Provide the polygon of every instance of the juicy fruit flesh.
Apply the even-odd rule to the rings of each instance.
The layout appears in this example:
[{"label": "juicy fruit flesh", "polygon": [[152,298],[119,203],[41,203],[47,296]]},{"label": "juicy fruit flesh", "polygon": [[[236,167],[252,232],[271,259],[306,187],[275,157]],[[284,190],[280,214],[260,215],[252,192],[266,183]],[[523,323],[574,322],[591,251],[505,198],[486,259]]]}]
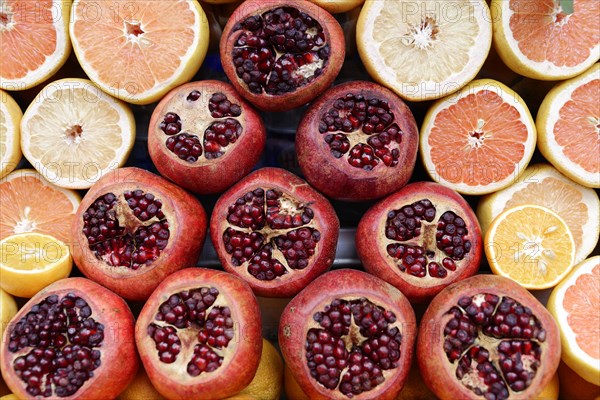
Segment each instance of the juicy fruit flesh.
[{"label": "juicy fruit flesh", "polygon": [[11,364],[15,373],[26,386],[27,393],[32,396],[55,397],[66,397],[76,394],[79,388],[94,375],[94,370],[101,366],[101,348],[104,341],[104,326],[92,318],[93,311],[87,302],[73,293],[64,296],[54,295],[49,296],[36,305],[7,332],[8,351],[16,356]]},{"label": "juicy fruit flesh", "polygon": [[391,112],[388,102],[374,97],[367,98],[349,93],[342,97],[337,99],[332,103],[332,107],[322,114],[319,124],[319,131],[330,148],[331,154],[336,158],[340,158],[347,154],[347,161],[351,166],[369,171],[374,169],[380,162],[387,167],[394,167],[398,165],[400,153],[398,147],[402,140],[403,132],[394,121],[396,116]]},{"label": "juicy fruit flesh", "polygon": [[385,381],[384,371],[396,369],[398,365],[402,337],[398,327],[394,325],[397,319],[394,313],[375,304],[366,298],[349,300],[335,299],[321,311],[314,313],[313,318],[319,327],[310,329],[307,333],[305,345],[307,365],[313,378],[321,385],[330,390],[338,390],[349,398],[372,390]]},{"label": "juicy fruit flesh", "polygon": [[[167,364],[187,362],[186,371],[192,377],[216,371],[222,364],[226,351],[235,335],[234,324],[229,307],[217,305],[220,294],[217,288],[211,287],[200,287],[172,294],[168,299],[159,306],[153,322],[148,325],[147,332],[154,342],[160,360]],[[194,346],[186,352],[184,348]],[[181,359],[180,354],[185,358],[187,354],[188,359]]]},{"label": "juicy fruit flesh", "polygon": [[470,253],[472,246],[465,220],[451,210],[446,211],[435,221],[437,210],[435,205],[428,199],[423,199],[396,210],[392,210],[388,214],[385,229],[386,238],[393,242],[387,245],[387,252],[390,257],[394,258],[400,271],[421,278],[428,276],[435,278],[445,278],[449,272],[455,271],[461,260]]},{"label": "juicy fruit flesh", "polygon": [[90,249],[98,259],[104,261],[108,266],[130,268],[135,270],[153,263],[167,246],[170,235],[169,224],[162,210],[162,201],[152,194],[139,190],[125,192],[118,196],[112,193],[108,193],[98,198],[86,211],[83,215],[84,226],[82,230],[88,241]]},{"label": "juicy fruit flesh", "polygon": [[223,241],[226,252],[231,255],[231,263],[235,266],[246,266],[248,272],[256,279],[270,281],[289,273],[290,270],[302,270],[308,266],[316,252],[321,235],[318,229],[314,227],[314,213],[308,204],[301,204],[280,190],[257,188],[241,197],[233,204],[229,206],[227,220],[230,226],[223,232]]},{"label": "juicy fruit flesh", "polygon": [[501,297],[493,294],[484,293],[471,296],[462,296],[454,306],[446,314],[452,317],[446,324],[444,331],[444,349],[448,360],[455,369],[457,378],[465,387],[488,400],[509,398],[511,392],[522,392],[530,386],[540,364],[542,353],[542,345],[546,337],[546,331],[530,309],[508,296]]},{"label": "juicy fruit flesh", "polygon": [[299,88],[308,84],[319,76],[327,65],[330,54],[329,44],[325,41],[325,34],[319,22],[305,13],[293,7],[280,7],[257,15],[251,16],[234,27],[234,31],[242,31],[237,37],[232,54],[232,58],[236,71],[237,76],[247,85],[251,93],[257,94],[280,95],[295,91]]},{"label": "juicy fruit flesh", "polygon": [[[191,131],[196,129],[194,121],[184,120],[174,111],[167,112],[164,116],[158,127],[168,137],[165,142],[166,147],[181,159],[191,163],[197,162],[203,154],[206,159],[215,159],[224,155],[229,146],[234,144],[239,138],[244,130],[237,118],[243,113],[240,105],[231,102],[224,93],[218,92],[212,94],[207,106],[208,110],[198,109],[198,115],[214,119],[204,131],[201,144],[200,138]],[[184,100],[190,105],[197,102],[199,108],[206,106],[205,102],[199,102],[203,94],[197,90],[192,90]]]}]

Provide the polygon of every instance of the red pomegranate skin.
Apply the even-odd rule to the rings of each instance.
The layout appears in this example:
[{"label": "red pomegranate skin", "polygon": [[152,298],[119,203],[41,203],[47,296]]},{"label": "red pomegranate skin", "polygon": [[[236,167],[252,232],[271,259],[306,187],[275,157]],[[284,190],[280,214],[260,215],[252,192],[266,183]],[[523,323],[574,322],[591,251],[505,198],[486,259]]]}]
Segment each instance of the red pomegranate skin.
[{"label": "red pomegranate skin", "polygon": [[[224,28],[221,38],[220,51],[222,65],[225,72],[232,84],[239,93],[258,108],[265,111],[287,111],[301,106],[311,101],[331,85],[341,70],[345,57],[345,41],[343,31],[340,25],[332,15],[315,4],[302,0],[249,0],[244,2],[233,12]],[[253,93],[243,79],[237,75],[235,66],[232,57],[235,53],[236,43],[240,34],[239,29],[244,21],[249,17],[262,14],[281,7],[294,8],[305,13],[320,24],[322,28],[324,42],[329,45],[329,57],[320,75],[309,82],[299,87],[295,86],[295,90],[279,93],[270,94],[263,90],[259,93]],[[271,62],[275,63],[281,57],[276,55]],[[271,52],[275,55],[275,48],[268,46]],[[270,72],[264,72],[269,76]],[[297,52],[293,54],[302,54]]]},{"label": "red pomegranate skin", "polygon": [[[473,275],[479,270],[482,254],[482,234],[477,218],[470,206],[458,193],[437,183],[427,182],[416,182],[408,185],[397,192],[381,200],[365,213],[359,223],[356,235],[356,250],[366,270],[398,288],[414,303],[429,301],[447,285]],[[390,239],[387,235],[386,229],[390,211],[399,211],[404,206],[409,205],[427,198],[437,210],[432,221],[421,220],[421,234],[408,240]],[[389,254],[388,247],[405,244],[422,246],[426,243],[425,250],[434,251],[433,259],[424,254],[426,263],[435,262],[442,266],[443,260],[449,258],[455,265],[455,270],[446,269],[447,275],[442,278],[432,276],[425,267],[425,276],[414,276],[400,269],[398,259]],[[460,259],[454,259],[436,245],[437,225],[447,210],[464,220],[471,249]]]},{"label": "red pomegranate skin", "polygon": [[[262,119],[256,110],[236,92],[231,85],[221,81],[207,80],[188,83],[172,90],[160,101],[153,113],[149,124],[148,135],[148,148],[151,159],[161,175],[182,187],[199,194],[210,194],[221,193],[244,176],[248,174],[259,160],[265,146],[266,132]],[[181,132],[198,136],[202,146],[202,154],[193,162],[182,159],[166,146],[166,141],[174,136],[169,136],[159,127],[168,112],[176,112],[181,119]],[[237,120],[243,129],[237,140],[221,148],[222,156],[207,159],[206,132],[213,123],[230,119]],[[229,113],[219,118],[211,117],[209,110],[209,101],[213,93],[222,93],[227,97],[226,101],[240,107],[241,111],[239,115]],[[193,91],[199,92],[200,97],[194,101],[186,100]]]},{"label": "red pomegranate skin", "polygon": [[[545,341],[537,341],[541,349],[541,363],[529,386],[521,392],[510,391],[510,399],[536,399],[545,387],[549,384],[557,369],[560,361],[561,347],[559,332],[555,321],[547,310],[532,294],[510,279],[495,275],[477,275],[448,286],[433,299],[421,320],[417,342],[417,360],[422,377],[429,388],[442,400],[461,399],[483,399],[483,395],[477,395],[458,380],[455,374],[455,367],[450,362],[444,350],[445,329],[452,315],[447,312],[457,304],[461,297],[471,297],[482,293],[495,295],[503,298],[508,297],[530,309],[545,331]],[[499,343],[498,339],[480,333],[480,339],[474,343],[486,345],[489,351],[492,347],[488,343]],[[498,355],[491,352],[490,359],[498,366]]]},{"label": "red pomegranate skin", "polygon": [[[12,354],[9,349],[10,336],[17,323],[31,311],[32,307],[50,296],[57,295],[61,298],[71,293],[85,300],[90,307],[92,312],[90,317],[104,326],[104,337],[101,344],[97,349],[101,351],[100,366],[93,370],[93,376],[83,383],[76,392],[69,396],[59,397],[53,392],[51,397],[69,400],[74,399],[84,399],[101,400],[115,398],[126,388],[136,375],[139,365],[139,360],[135,346],[134,331],[134,318],[126,302],[114,293],[92,281],[84,278],[67,278],[58,281],[41,290],[22,307],[8,325],[2,343],[1,357],[2,375],[11,392],[19,398],[26,399],[42,399],[48,397],[38,396],[33,396],[27,392],[24,382],[16,375],[13,365],[14,358],[27,353],[33,347],[26,347]],[[58,347],[49,346],[54,349]]]},{"label": "red pomegranate skin", "polygon": [[[405,383],[412,361],[417,328],[414,312],[406,297],[397,289],[378,278],[359,270],[341,269],[328,272],[313,281],[287,305],[281,316],[278,336],[283,356],[293,375],[305,394],[311,399],[395,399]],[[315,313],[323,310],[335,299],[351,300],[365,298],[372,303],[394,313],[401,332],[400,356],[396,368],[384,371],[385,380],[371,390],[350,397],[337,390],[328,389],[311,376],[311,371],[308,366],[306,344],[308,330],[319,326],[313,317]]]},{"label": "red pomegranate skin", "polygon": [[[154,387],[165,397],[171,399],[222,399],[233,395],[241,391],[252,381],[259,365],[262,348],[262,336],[261,315],[258,303],[251,289],[245,282],[234,275],[220,271],[193,267],[177,271],[164,280],[151,295],[137,319],[135,336],[137,345],[143,365]],[[218,304],[226,304],[231,311],[235,332],[234,338],[221,353],[225,355],[222,365],[213,372],[205,372],[195,377],[190,376],[186,371],[186,367],[180,363],[166,364],[160,360],[154,342],[147,332],[148,325],[153,322],[161,304],[168,300],[172,294],[201,287],[215,287],[219,292],[217,299]],[[198,343],[197,334],[178,334],[182,340],[182,353]],[[186,363],[190,361],[188,357],[179,360]]]},{"label": "red pomegranate skin", "polygon": [[[210,233],[212,242],[223,267],[226,271],[237,275],[248,282],[257,296],[272,297],[292,297],[301,290],[316,277],[320,275],[330,267],[334,261],[339,231],[339,221],[335,211],[327,199],[315,190],[305,181],[288,171],[278,168],[262,168],[252,173],[233,186],[220,197],[213,210],[210,223]],[[227,219],[230,206],[247,193],[258,188],[280,190],[285,197],[313,210],[314,216],[309,224],[299,228],[312,225],[320,234],[320,239],[315,250],[315,254],[309,257],[309,265],[303,269],[286,268],[287,273],[272,280],[264,280],[258,279],[249,272],[247,267],[248,261],[238,267],[232,263],[232,255],[227,252],[223,237],[224,233],[228,227],[245,232],[249,230],[229,224]],[[265,230],[261,230],[268,239],[264,244],[273,244],[276,234],[270,235]],[[297,228],[292,229],[271,230],[283,234]],[[277,260],[287,263],[281,256]],[[270,230],[270,224],[265,227]]]},{"label": "red pomegranate skin", "polygon": [[[300,167],[308,182],[328,197],[346,201],[363,201],[377,199],[396,191],[406,185],[412,174],[416,162],[418,146],[418,128],[411,110],[398,96],[385,87],[371,82],[361,81],[351,81],[331,88],[310,105],[299,125],[296,138],[296,150]],[[381,129],[369,134],[364,132],[365,124],[355,118],[353,126],[347,131],[336,129],[322,133],[319,127],[329,111],[339,111],[334,108],[334,103],[348,95],[363,96],[365,100],[376,99],[386,101],[393,118],[390,122],[382,125]],[[365,146],[372,150],[376,148],[369,141],[381,136],[380,132],[387,132],[391,127],[399,128],[400,133],[396,137],[400,138],[400,142],[393,140],[383,147],[388,148],[387,157],[391,157],[391,152],[397,152],[397,157],[389,165],[384,162],[382,157],[372,156],[378,164],[371,168],[367,166],[359,167],[350,164],[350,156],[355,147]],[[334,154],[334,150],[325,139],[331,133],[348,139],[348,148]],[[340,116],[352,117],[351,112],[341,109]]]},{"label": "red pomegranate skin", "polygon": [[[71,229],[75,242],[71,249],[74,262],[85,276],[110,289],[127,300],[142,301],[146,299],[163,279],[175,271],[197,263],[206,236],[207,220],[204,209],[199,201],[189,193],[172,183],[159,176],[135,167],[119,168],[106,175],[90,188],[80,204]],[[163,202],[162,207],[169,225],[170,236],[166,246],[160,253],[156,260],[135,270],[128,267],[114,267],[96,256],[90,248],[88,239],[83,232],[84,224],[83,215],[97,199],[109,192],[119,196],[126,190],[132,191],[139,190],[152,194]],[[132,214],[127,213],[124,224],[139,223]]]}]

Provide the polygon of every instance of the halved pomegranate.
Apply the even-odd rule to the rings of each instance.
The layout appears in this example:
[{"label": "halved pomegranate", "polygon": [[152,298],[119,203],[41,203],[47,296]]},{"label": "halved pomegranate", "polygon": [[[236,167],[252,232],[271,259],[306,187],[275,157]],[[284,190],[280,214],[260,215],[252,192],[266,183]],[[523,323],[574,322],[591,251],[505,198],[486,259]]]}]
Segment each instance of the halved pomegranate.
[{"label": "halved pomegranate", "polygon": [[74,261],[84,275],[114,291],[127,300],[145,300],[165,277],[177,270],[197,263],[206,235],[206,216],[202,205],[191,195],[172,183],[147,171],[132,167],[118,169],[102,177],[87,193],[80,204],[71,230],[75,241],[72,251]]},{"label": "halved pomegranate", "polygon": [[345,269],[339,269],[324,274],[311,283],[290,302],[282,314],[279,329],[279,342],[284,358],[298,384],[310,399],[395,399],[404,384],[410,368],[416,336],[416,322],[414,313],[406,297],[397,289],[378,278],[361,271]]},{"label": "halved pomegranate", "polygon": [[410,184],[379,202],[365,213],[358,225],[356,236],[357,252],[366,270],[392,284],[400,290],[413,302],[422,302],[432,298],[450,283],[466,278],[476,273],[479,267],[482,253],[482,238],[479,223],[471,207],[458,193],[437,183],[419,182]]},{"label": "halved pomegranate", "polygon": [[343,64],[345,55],[344,35],[342,29],[333,16],[321,8],[309,2],[301,0],[280,0],[258,1],[250,0],[242,3],[230,17],[223,31],[220,49],[221,61],[225,72],[235,88],[244,97],[260,109],[270,111],[285,111],[301,106],[315,98],[320,93],[333,83]]},{"label": "halved pomegranate", "polygon": [[211,218],[210,231],[212,242],[225,270],[237,274],[248,282],[257,295],[271,297],[289,297],[295,295],[317,276],[327,270],[333,263],[339,231],[339,221],[333,208],[327,200],[304,181],[288,171],[276,168],[264,168],[250,174],[224,193],[215,205]]},{"label": "halved pomegranate", "polygon": [[137,320],[135,339],[143,364],[154,387],[164,396],[170,399],[222,399],[239,392],[251,382],[258,368],[262,349],[261,315],[258,303],[251,289],[244,281],[233,275],[220,271],[197,268],[188,268],[172,274],[161,283],[146,302]]},{"label": "halved pomegranate", "polygon": [[363,81],[353,81],[335,87],[329,90],[310,106],[299,125],[296,138],[296,148],[299,164],[303,174],[309,183],[329,197],[342,200],[359,201],[379,198],[395,191],[406,185],[412,174],[416,162],[418,143],[418,129],[412,113],[406,104],[394,93],[380,85]]},{"label": "halved pomegranate", "polygon": [[420,326],[417,348],[417,357],[421,373],[425,382],[438,397],[451,400],[458,399],[536,399],[555,374],[560,360],[561,346],[558,327],[545,307],[530,293],[512,280],[494,275],[478,275],[448,286],[434,298],[425,313]]},{"label": "halved pomegranate", "polygon": [[220,193],[249,173],[260,158],[265,145],[266,133],[261,117],[229,84],[218,81],[207,80],[185,84],[169,92],[155,108],[150,121],[148,133],[148,147],[150,155],[160,174],[183,187],[197,193],[206,194]]},{"label": "halved pomegranate", "polygon": [[3,378],[10,389],[18,398],[27,399],[55,398],[68,399],[107,399],[114,398],[123,391],[135,376],[139,363],[134,340],[134,318],[128,306],[123,299],[107,289],[85,278],[67,278],[53,283],[38,293],[25,304],[10,322],[5,334],[0,353]]}]

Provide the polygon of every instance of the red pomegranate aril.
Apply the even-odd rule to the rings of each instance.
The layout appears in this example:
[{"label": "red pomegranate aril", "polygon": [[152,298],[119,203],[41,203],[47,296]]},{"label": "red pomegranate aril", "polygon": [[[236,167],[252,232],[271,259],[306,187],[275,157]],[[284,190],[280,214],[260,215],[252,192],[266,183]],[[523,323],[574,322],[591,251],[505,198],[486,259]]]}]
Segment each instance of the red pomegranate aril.
[{"label": "red pomegranate aril", "polygon": [[265,168],[250,175],[234,186],[218,200],[211,218],[211,237],[224,268],[228,271],[239,275],[248,281],[257,294],[274,297],[292,296],[300,290],[315,276],[325,271],[332,264],[339,227],[339,222],[331,205],[305,182],[287,171],[271,168]]},{"label": "red pomegranate aril", "polygon": [[250,383],[258,366],[262,344],[259,306],[249,286],[240,279],[224,272],[195,268],[189,268],[175,273],[166,278],[148,300],[137,321],[136,343],[149,378],[158,391],[167,398],[188,398],[219,399],[228,397],[238,392]]},{"label": "red pomegranate aril", "polygon": [[[427,385],[442,399],[469,398],[480,398],[501,400],[511,398],[536,398],[553,376],[560,360],[560,340],[555,322],[545,308],[528,292],[513,281],[498,276],[478,275],[450,285],[435,297],[425,313],[420,330],[417,351],[420,370]],[[530,333],[523,335],[525,328]]]},{"label": "red pomegranate aril", "polygon": [[314,4],[296,0],[284,1],[278,0],[269,2],[248,2],[234,11],[223,31],[220,48],[222,64],[226,74],[241,95],[261,109],[269,111],[285,111],[303,105],[311,100],[332,83],[339,72],[345,56],[345,47],[342,29],[335,19],[327,12]]},{"label": "red pomegranate aril", "polygon": [[[118,296],[97,284],[82,278],[71,278],[59,281],[45,288],[24,305],[8,326],[1,352],[3,377],[13,393],[20,398],[98,398],[102,396],[115,397],[125,388],[134,377],[138,367],[137,357],[133,343],[133,316],[126,303]],[[117,329],[119,333],[118,338],[113,334]]]},{"label": "red pomegranate aril", "polygon": [[450,283],[472,275],[477,271],[481,257],[482,238],[480,228],[474,213],[466,201],[456,192],[437,184],[425,182],[420,182],[408,185],[396,193],[382,200],[365,213],[358,226],[356,238],[357,251],[364,265],[366,270],[391,283],[402,291],[411,301],[418,302],[429,300]]},{"label": "red pomegranate aril", "polygon": [[410,363],[415,332],[414,314],[406,298],[396,289],[377,278],[356,270],[336,270],[320,276],[291,301],[282,314],[279,330],[279,340],[283,354],[294,376],[306,394],[312,399],[336,399],[369,398],[394,399],[401,389],[407,374]]},{"label": "red pomegranate aril", "polygon": [[[401,99],[385,88],[371,82],[355,81],[337,86],[329,90],[310,106],[303,118],[298,129],[296,143],[298,157],[301,168],[308,181],[325,194],[336,199],[356,201],[379,198],[404,186],[410,178],[416,160],[417,142],[418,135],[415,122],[411,112]],[[322,165],[327,165],[327,174],[323,173]]]}]

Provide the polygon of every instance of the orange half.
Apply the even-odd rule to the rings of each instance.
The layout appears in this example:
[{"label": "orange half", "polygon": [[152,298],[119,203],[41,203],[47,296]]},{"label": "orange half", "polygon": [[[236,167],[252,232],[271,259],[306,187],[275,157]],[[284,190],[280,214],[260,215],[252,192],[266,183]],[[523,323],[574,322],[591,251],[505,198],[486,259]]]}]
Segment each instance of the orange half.
[{"label": "orange half", "polygon": [[56,72],[65,62],[69,54],[71,46],[68,31],[70,0],[3,0],[0,5],[0,88],[7,90],[24,90],[43,82]]},{"label": "orange half", "polygon": [[158,100],[171,89],[190,80],[199,69],[206,54],[209,42],[209,31],[208,20],[198,2],[194,0],[133,0],[125,2],[118,2],[87,0],[74,0],[70,33],[75,53],[82,67],[91,80],[107,93],[128,102],[138,104],[148,104]]}]

